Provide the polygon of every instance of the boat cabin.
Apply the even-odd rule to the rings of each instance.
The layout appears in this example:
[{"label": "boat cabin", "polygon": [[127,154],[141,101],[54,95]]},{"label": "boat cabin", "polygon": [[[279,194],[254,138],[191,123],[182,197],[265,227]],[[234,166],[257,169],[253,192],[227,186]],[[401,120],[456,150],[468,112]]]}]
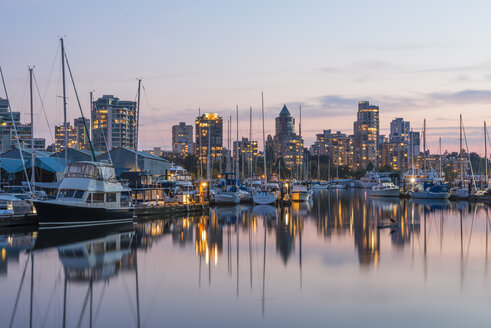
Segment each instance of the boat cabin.
[{"label": "boat cabin", "polygon": [[108,163],[88,162],[76,162],[68,165],[65,171],[64,178],[60,185],[56,199],[65,203],[75,203],[78,205],[84,204],[89,207],[98,207],[115,208],[131,206],[131,197],[129,189],[125,188],[117,181],[114,167]]}]

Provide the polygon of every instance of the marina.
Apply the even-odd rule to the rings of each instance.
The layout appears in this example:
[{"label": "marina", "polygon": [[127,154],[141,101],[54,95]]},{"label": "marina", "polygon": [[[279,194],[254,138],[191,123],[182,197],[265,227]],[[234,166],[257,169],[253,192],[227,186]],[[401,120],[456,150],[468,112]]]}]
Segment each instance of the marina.
[{"label": "marina", "polygon": [[491,2],[425,2],[309,1],[305,2],[143,1],[93,2],[16,0],[2,4],[2,53],[0,63],[0,327],[218,327],[403,327],[490,327],[491,290],[489,262],[491,186],[488,125],[491,99],[488,43],[482,41],[482,32],[491,29]]}]

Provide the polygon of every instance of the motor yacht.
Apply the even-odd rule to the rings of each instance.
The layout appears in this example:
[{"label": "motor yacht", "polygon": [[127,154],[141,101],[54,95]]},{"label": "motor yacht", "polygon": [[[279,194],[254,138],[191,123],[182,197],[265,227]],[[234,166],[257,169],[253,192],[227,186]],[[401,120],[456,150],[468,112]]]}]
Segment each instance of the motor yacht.
[{"label": "motor yacht", "polygon": [[60,184],[56,200],[32,200],[37,212],[40,226],[64,225],[109,224],[131,221],[134,213],[134,209],[128,188],[123,187],[121,183],[117,181],[114,167],[108,163],[83,161],[69,164],[65,171],[64,177]]},{"label": "motor yacht", "polygon": [[399,197],[400,195],[400,188],[391,182],[380,182],[380,183],[372,187],[372,188],[369,193],[370,196],[375,197]]},{"label": "motor yacht", "polygon": [[305,183],[293,183],[291,187],[291,193],[290,191],[292,201],[301,201],[299,202],[307,201],[309,200],[312,194]]}]

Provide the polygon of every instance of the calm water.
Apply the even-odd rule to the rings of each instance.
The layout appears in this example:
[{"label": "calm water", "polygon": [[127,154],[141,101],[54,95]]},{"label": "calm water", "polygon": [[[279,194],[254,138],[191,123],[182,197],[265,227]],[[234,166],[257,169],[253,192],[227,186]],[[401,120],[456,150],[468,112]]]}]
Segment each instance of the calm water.
[{"label": "calm water", "polygon": [[154,220],[132,226],[111,227],[111,231],[87,229],[70,232],[58,230],[22,232],[11,231],[0,236],[1,259],[0,268],[0,327],[29,327],[31,318],[33,327],[62,327],[64,322],[72,327],[126,327],[176,327],[248,327],[261,326],[284,327],[489,327],[491,320],[491,275],[488,263],[488,215],[486,206],[458,202],[369,199],[364,192],[325,191],[314,194],[312,202],[281,209],[264,206],[223,207],[212,209],[209,216],[183,218],[172,221]]}]

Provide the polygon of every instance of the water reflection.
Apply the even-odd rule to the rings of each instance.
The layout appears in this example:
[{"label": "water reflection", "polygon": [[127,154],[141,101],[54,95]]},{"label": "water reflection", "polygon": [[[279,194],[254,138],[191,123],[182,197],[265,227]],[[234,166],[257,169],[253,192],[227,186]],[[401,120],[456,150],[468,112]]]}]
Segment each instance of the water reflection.
[{"label": "water reflection", "polygon": [[[483,277],[487,277],[489,217],[486,205],[461,202],[397,199],[372,199],[365,193],[340,190],[315,192],[311,203],[294,203],[289,207],[255,206],[216,207],[211,209],[209,215],[174,219],[156,219],[132,225],[71,230],[7,231],[0,235],[1,260],[0,265],[0,287],[8,291],[0,299],[0,315],[10,319],[11,326],[43,326],[107,326],[115,323],[124,326],[158,326],[160,314],[155,308],[185,306],[191,314],[198,310],[208,298],[236,314],[242,311],[261,314],[259,319],[253,316],[240,323],[225,320],[217,326],[267,324],[268,311],[278,320],[278,308],[288,307],[288,299],[302,298],[305,307],[314,306],[308,299],[318,297],[316,290],[327,284],[332,289],[338,284],[350,286],[353,279],[369,290],[375,282],[368,279],[371,274],[378,274],[389,279],[412,272],[405,281],[418,291],[416,282],[420,276],[426,287],[436,278],[448,289],[458,286],[460,294],[468,286],[476,293],[476,263],[485,269]],[[165,312],[174,325],[196,325],[200,322],[191,315],[183,317],[169,310]],[[350,290],[353,297],[348,303],[358,303],[359,290]],[[305,321],[314,322],[312,310],[305,310]],[[416,298],[422,300],[429,291],[422,289]],[[164,268],[176,274],[166,278],[163,273]],[[384,288],[383,293],[395,293],[396,289]],[[457,282],[448,277],[450,273],[456,273]],[[165,284],[165,292],[155,292]],[[286,325],[297,323],[285,320]],[[362,275],[355,279],[354,272]],[[319,319],[325,314],[318,312]]]}]

